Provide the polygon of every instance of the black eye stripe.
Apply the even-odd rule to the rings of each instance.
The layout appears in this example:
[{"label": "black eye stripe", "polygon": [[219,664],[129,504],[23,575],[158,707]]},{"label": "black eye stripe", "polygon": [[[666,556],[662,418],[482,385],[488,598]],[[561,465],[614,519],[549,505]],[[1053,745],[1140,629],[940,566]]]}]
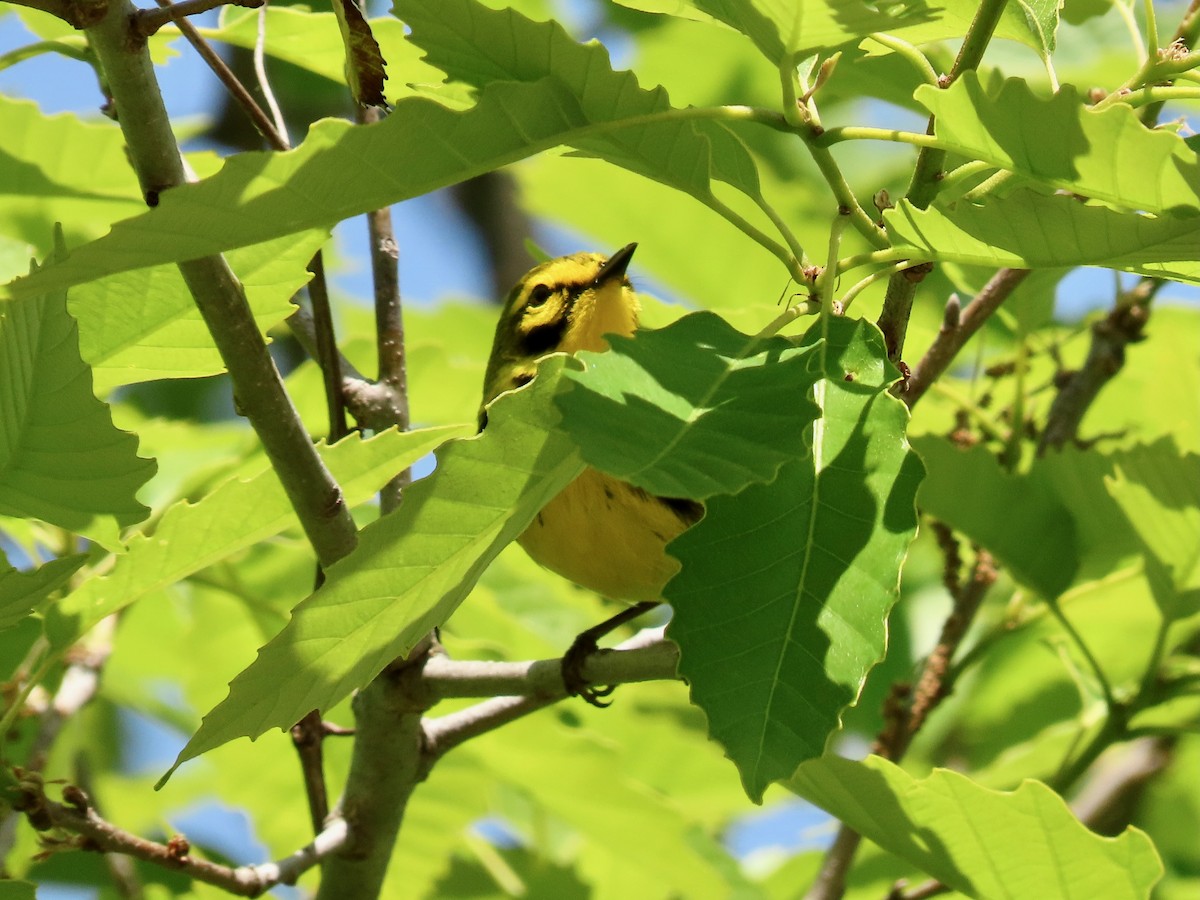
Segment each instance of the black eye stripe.
[{"label": "black eye stripe", "polygon": [[538,325],[522,335],[521,339],[521,348],[525,355],[530,356],[540,355],[553,349],[560,343],[567,327],[567,317],[565,309],[562,315],[551,321]]}]

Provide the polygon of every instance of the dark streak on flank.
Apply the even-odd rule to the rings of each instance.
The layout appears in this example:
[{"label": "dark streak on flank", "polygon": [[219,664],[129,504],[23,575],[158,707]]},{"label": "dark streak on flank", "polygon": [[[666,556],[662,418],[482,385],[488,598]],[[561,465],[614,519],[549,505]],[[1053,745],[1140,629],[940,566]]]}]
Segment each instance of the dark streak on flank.
[{"label": "dark streak on flank", "polygon": [[688,525],[696,523],[704,515],[704,508],[702,504],[694,500],[683,498],[669,498],[661,497],[657,498],[669,507],[681,521]]},{"label": "dark streak on flank", "polygon": [[645,500],[656,499],[670,509],[682,523],[689,526],[698,521],[704,515],[704,508],[702,504],[696,501],[684,498],[654,497],[643,489],[636,486],[630,485],[630,490],[636,495]]}]

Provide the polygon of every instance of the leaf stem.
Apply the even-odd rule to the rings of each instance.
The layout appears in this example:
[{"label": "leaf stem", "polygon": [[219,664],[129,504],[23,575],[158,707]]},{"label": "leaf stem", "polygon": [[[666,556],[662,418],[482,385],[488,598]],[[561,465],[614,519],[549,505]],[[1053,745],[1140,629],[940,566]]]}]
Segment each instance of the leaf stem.
[{"label": "leaf stem", "polygon": [[868,214],[858,201],[829,150],[821,142],[825,134],[814,130],[807,130],[800,134],[813,159],[840,206],[846,208],[849,212],[850,221],[861,235],[872,245],[880,249],[887,248],[890,244],[885,233]]},{"label": "leaf stem", "polygon": [[1147,58],[1152,61],[1157,57],[1160,49],[1156,16],[1153,0],[1144,0],[1143,4],[1146,23],[1147,49]]},{"label": "leaf stem", "polygon": [[754,336],[758,339],[766,339],[776,334],[800,317],[810,315],[815,315],[821,311],[821,306],[819,302],[811,300],[805,300],[790,306]]},{"label": "leaf stem", "polygon": [[1116,9],[1130,37],[1139,66],[1143,66],[1146,62],[1148,57],[1146,46],[1142,36],[1131,5],[1121,2],[1112,4]]},{"label": "leaf stem", "polygon": [[1135,90],[1122,97],[1123,102],[1134,108],[1138,108],[1154,103],[1160,103],[1190,100],[1200,100],[1200,87],[1195,87],[1172,85],[1168,86],[1150,85]]},{"label": "leaf stem", "polygon": [[853,140],[875,140],[909,144],[920,148],[937,148],[941,145],[933,134],[922,134],[895,129],[889,129],[866,126],[840,126],[825,130],[815,141],[822,146],[830,146],[837,143]]},{"label": "leaf stem", "polygon": [[917,71],[925,82],[936,87],[939,83],[937,73],[928,59],[915,45],[889,34],[883,33],[874,33],[869,35],[869,39],[893,51],[911,64]]},{"label": "leaf stem", "polygon": [[863,291],[881,278],[890,276],[908,267],[910,263],[906,260],[902,260],[868,275],[847,289],[842,295],[839,301],[840,307],[843,314],[847,311],[855,298]]},{"label": "leaf stem", "polygon": [[911,255],[914,248],[900,248],[888,247],[878,250],[865,252],[842,258],[836,262],[836,273],[841,274],[862,266],[871,265],[884,265],[902,261],[906,263],[905,268],[923,261],[918,258],[914,259]]},{"label": "leaf stem", "polygon": [[994,164],[981,160],[973,160],[957,167],[944,175],[939,192],[940,196],[954,198],[958,193],[962,184],[983,173],[996,169]]},{"label": "leaf stem", "polygon": [[1107,711],[1110,719],[1124,719],[1123,709],[1117,700],[1110,682],[1098,660],[1080,633],[1063,611],[1060,602],[1053,600],[1047,602],[1051,614],[1057,621],[1080,652],[1100,687]]},{"label": "leaf stem", "polygon": [[794,256],[786,247],[774,240],[714,196],[710,196],[702,200],[711,209],[739,230],[773,254],[781,261],[792,277],[798,281],[803,280],[803,267],[799,257]]}]

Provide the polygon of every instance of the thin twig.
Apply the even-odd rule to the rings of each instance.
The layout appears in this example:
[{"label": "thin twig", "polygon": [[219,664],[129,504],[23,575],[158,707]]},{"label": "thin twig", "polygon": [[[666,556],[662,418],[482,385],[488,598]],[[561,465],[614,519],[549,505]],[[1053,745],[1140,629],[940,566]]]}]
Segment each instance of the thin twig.
[{"label": "thin twig", "polygon": [[22,795],[16,804],[37,830],[59,829],[82,839],[76,843],[79,849],[121,854],[174,870],[237,895],[255,897],[278,884],[294,884],[301,874],[344,846],[347,838],[346,823],[340,819],[332,821],[309,845],[279,861],[251,866],[227,867],[192,856],[186,840],[179,836],[164,844],[147,840],[124,830],[103,819],[93,807],[87,795],[78,787],[68,786],[63,790],[64,803],[55,802],[46,797],[39,780],[29,779],[22,783]]},{"label": "thin twig", "polygon": [[[183,36],[193,47],[222,83],[235,101],[248,115],[255,127],[273,149],[282,151],[290,148],[286,138],[277,132],[272,121],[257,103],[246,88],[189,20],[183,19],[175,23]],[[160,7],[170,11],[173,5],[170,0],[156,0]]]},{"label": "thin twig", "polygon": [[138,12],[134,19],[136,31],[147,38],[154,34],[165,25],[173,22],[177,24],[186,17],[199,14],[224,5],[230,5],[248,8],[259,8],[265,4],[265,0],[184,0],[182,2],[157,9],[145,9]]},{"label": "thin twig", "polygon": [[911,408],[946,370],[964,345],[1011,294],[1014,289],[1028,276],[1030,270],[1003,268],[996,272],[979,293],[958,315],[957,322],[945,321],[939,333],[925,354],[913,369],[910,377],[899,393],[900,398]]},{"label": "thin twig", "polygon": [[[388,427],[394,426],[405,432],[411,426],[407,384],[407,365],[402,303],[398,266],[399,256],[390,207],[384,207],[367,213],[369,248],[372,268],[376,330],[377,365],[378,371],[376,385],[387,406],[385,414]],[[411,480],[411,470],[406,468],[380,490],[381,509],[385,514],[399,505],[403,489]],[[360,125],[369,126],[382,120],[382,111],[375,106],[358,108],[357,118]]]},{"label": "thin twig", "polygon": [[1126,347],[1143,339],[1143,331],[1149,318],[1151,301],[1164,282],[1155,278],[1143,278],[1127,293],[1121,296],[1110,314],[1092,326],[1091,343],[1084,364],[1062,384],[1049,411],[1045,428],[1039,441],[1038,454],[1043,455],[1050,449],[1060,447],[1075,439],[1084,415],[1100,391],[1124,367]]}]

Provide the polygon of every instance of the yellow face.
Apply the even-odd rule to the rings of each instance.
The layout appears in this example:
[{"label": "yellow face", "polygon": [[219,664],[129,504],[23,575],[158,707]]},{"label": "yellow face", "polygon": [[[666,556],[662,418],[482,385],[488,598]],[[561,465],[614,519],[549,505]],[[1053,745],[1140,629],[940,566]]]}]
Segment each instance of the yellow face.
[{"label": "yellow face", "polygon": [[552,352],[586,350],[601,351],[607,349],[606,334],[632,335],[636,327],[639,308],[637,298],[625,273],[636,245],[631,244],[609,257],[591,253],[580,253],[551,260],[532,269],[518,283],[508,297],[498,323],[484,384],[484,403],[505,391],[518,387],[532,379],[538,359]]}]

